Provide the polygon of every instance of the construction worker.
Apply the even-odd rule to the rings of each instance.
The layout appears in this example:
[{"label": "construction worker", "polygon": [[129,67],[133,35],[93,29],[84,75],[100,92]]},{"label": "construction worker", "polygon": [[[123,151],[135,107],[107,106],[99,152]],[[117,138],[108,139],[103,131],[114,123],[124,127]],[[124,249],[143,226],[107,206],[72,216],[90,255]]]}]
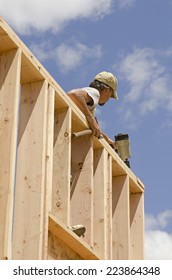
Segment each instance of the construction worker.
[{"label": "construction worker", "polygon": [[101,107],[102,106],[111,98],[115,98],[117,100],[118,98],[116,88],[117,90],[117,79],[113,74],[109,72],[104,71],[99,73],[98,73],[88,87],[70,90],[68,93],[68,95],[72,100],[80,109],[84,114],[92,131],[94,136],[96,137],[100,137],[100,135],[104,135],[103,136],[107,141],[110,145],[114,145],[114,143],[107,135],[102,132],[96,119],[94,116],[95,110],[98,103]]},{"label": "construction worker", "polygon": [[[113,98],[118,99],[117,93],[116,88],[117,90],[117,79],[113,74],[109,72],[103,71],[96,75],[93,81],[90,83],[89,87],[87,87],[76,89],[71,90],[67,93],[68,95],[72,100],[80,109],[84,114],[86,118],[94,136],[96,137],[100,137],[100,135],[103,135],[107,142],[114,147],[115,143],[108,136],[102,132],[98,124],[97,120],[94,116],[95,110],[97,105],[103,106],[110,98]],[[70,228],[73,232],[79,236],[85,235],[84,234],[86,230],[86,229],[84,225],[76,225]]]}]

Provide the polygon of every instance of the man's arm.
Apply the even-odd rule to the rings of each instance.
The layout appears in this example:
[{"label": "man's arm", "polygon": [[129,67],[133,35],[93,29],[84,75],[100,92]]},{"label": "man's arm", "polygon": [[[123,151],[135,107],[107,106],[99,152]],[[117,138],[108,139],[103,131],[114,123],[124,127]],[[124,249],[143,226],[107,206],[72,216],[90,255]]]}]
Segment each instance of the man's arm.
[{"label": "man's arm", "polygon": [[85,115],[88,122],[89,126],[93,132],[93,135],[97,137],[99,137],[101,133],[105,139],[111,146],[114,146],[114,142],[104,133],[100,130],[99,125],[96,118],[94,118],[87,105],[88,102],[92,102],[93,101],[91,97],[87,94],[87,92],[81,89],[76,89],[78,90],[73,90],[68,92],[68,95],[72,100],[80,109],[84,114]]},{"label": "man's arm", "polygon": [[71,99],[79,108],[84,114],[88,122],[89,126],[93,132],[93,135],[97,137],[99,137],[101,132],[99,126],[95,120],[94,116],[93,116],[88,107],[87,103],[93,101],[91,97],[87,94],[87,92],[81,89],[77,89],[68,92],[68,95]]}]

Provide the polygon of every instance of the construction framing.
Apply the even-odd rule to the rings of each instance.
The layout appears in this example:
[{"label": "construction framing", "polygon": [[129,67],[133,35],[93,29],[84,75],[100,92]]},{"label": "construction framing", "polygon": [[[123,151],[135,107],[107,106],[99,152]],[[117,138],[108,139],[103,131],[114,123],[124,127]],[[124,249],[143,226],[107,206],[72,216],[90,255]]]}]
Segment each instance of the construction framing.
[{"label": "construction framing", "polygon": [[[126,165],[104,139],[98,139],[89,134],[78,137],[72,137],[73,133],[89,129],[85,117],[57,83],[1,17],[0,20],[0,259],[33,259],[37,260],[44,259],[76,259],[80,260],[87,259],[144,259],[144,185]],[[84,224],[87,230],[83,237],[78,237],[69,227],[76,224]]]}]

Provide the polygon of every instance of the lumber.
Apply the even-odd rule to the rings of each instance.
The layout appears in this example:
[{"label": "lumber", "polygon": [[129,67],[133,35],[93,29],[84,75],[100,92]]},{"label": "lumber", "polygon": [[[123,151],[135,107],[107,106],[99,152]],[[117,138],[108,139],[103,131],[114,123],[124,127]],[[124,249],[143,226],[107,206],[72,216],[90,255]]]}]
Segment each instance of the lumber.
[{"label": "lumber", "polygon": [[112,163],[112,159],[111,155],[108,154],[107,161],[107,166],[106,164],[107,170],[107,191],[106,195],[107,205],[107,224],[106,231],[107,241],[106,259],[110,259],[109,260],[113,259],[113,253],[112,249],[113,239],[113,234],[112,230],[113,226],[113,222],[112,217],[113,217],[112,212],[112,202],[113,204],[112,197]]},{"label": "lumber", "polygon": [[45,157],[46,155],[45,162],[45,183],[44,188],[45,196],[43,210],[43,220],[44,224],[43,229],[43,234],[42,241],[45,246],[43,246],[42,251],[42,258],[46,260],[48,257],[48,215],[51,210],[52,204],[52,192],[53,172],[53,151],[52,146],[53,148],[54,134],[54,97],[55,93],[54,89],[50,86],[48,86],[47,95],[47,117],[46,132],[46,136]]},{"label": "lumber", "polygon": [[99,258],[98,256],[87,243],[82,240],[75,234],[70,230],[56,217],[54,217],[50,212],[49,217],[49,231],[53,233],[58,239],[63,240],[65,244],[71,248],[80,255],[83,259],[88,260],[98,260]]},{"label": "lumber", "polygon": [[6,52],[0,53],[0,208],[0,259],[6,258],[11,259],[11,249],[12,229],[13,207],[14,203],[13,199],[15,188],[15,172],[17,141],[18,112],[18,107],[20,95],[20,89],[19,85],[20,77],[21,51],[17,49]]},{"label": "lumber", "polygon": [[54,137],[53,160],[53,174],[52,197],[52,208],[51,210],[54,216],[58,217],[62,221],[68,225],[69,225],[70,221],[70,194],[71,172],[71,108],[65,108],[63,109],[55,110],[54,121]]},{"label": "lumber", "polygon": [[130,193],[130,259],[144,259],[144,200],[143,193]]},{"label": "lumber", "polygon": [[79,224],[86,226],[86,232],[84,236],[84,240],[87,241],[92,247],[93,233],[93,225],[92,221],[93,217],[93,156],[92,137],[91,135],[87,135],[82,137],[76,138],[72,138],[71,162],[71,202],[70,200],[71,205],[70,214],[71,212],[70,219],[70,225],[73,226]]},{"label": "lumber", "polygon": [[117,177],[113,177],[112,182],[112,201],[113,199],[112,206],[112,220],[113,228],[112,226],[113,236],[113,243],[112,241],[113,247],[113,259],[118,259],[122,260],[129,259],[130,257],[130,215],[129,194],[129,179],[128,175],[125,175]]},{"label": "lumber", "polygon": [[[27,260],[63,259],[94,260],[103,259],[107,260],[130,259],[144,259],[144,184],[124,162],[104,138],[96,138],[92,133],[84,115],[42,65],[4,20],[0,16],[0,154],[0,259]],[[86,229],[84,236],[79,237],[70,230],[71,226],[82,224]]]},{"label": "lumber", "polygon": [[44,219],[49,218],[44,216],[45,206],[47,207],[45,186],[46,156],[47,138],[46,134],[47,130],[47,95],[48,86],[46,81],[37,81],[39,82],[29,83],[22,86],[20,117],[18,147],[16,178],[16,189],[15,202],[14,217],[13,240],[13,259],[44,259],[43,255],[45,251],[43,247],[48,245],[44,243],[43,244],[45,228],[48,224]]},{"label": "lumber", "polygon": [[107,217],[108,219],[107,199],[108,177],[108,164],[107,166],[108,160],[108,155],[106,150],[104,149],[97,149],[99,150],[94,150],[94,190],[93,195],[94,193],[93,206],[94,204],[93,213],[93,218],[94,216],[93,225],[93,248],[95,248],[97,252],[98,252],[102,259],[106,259],[107,255],[107,238],[108,234],[107,231],[109,230],[108,226]]}]

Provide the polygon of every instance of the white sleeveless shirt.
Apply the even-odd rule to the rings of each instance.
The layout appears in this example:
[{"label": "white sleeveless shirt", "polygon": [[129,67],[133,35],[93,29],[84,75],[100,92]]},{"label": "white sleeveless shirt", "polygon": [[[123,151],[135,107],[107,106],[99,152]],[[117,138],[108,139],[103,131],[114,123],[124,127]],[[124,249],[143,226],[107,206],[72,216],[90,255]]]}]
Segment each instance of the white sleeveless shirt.
[{"label": "white sleeveless shirt", "polygon": [[94,88],[90,87],[83,87],[85,88],[81,88],[86,91],[88,95],[92,98],[94,104],[93,105],[93,106],[88,105],[89,110],[91,111],[94,116],[95,109],[96,111],[96,106],[98,103],[100,98],[100,94],[98,90]]}]

